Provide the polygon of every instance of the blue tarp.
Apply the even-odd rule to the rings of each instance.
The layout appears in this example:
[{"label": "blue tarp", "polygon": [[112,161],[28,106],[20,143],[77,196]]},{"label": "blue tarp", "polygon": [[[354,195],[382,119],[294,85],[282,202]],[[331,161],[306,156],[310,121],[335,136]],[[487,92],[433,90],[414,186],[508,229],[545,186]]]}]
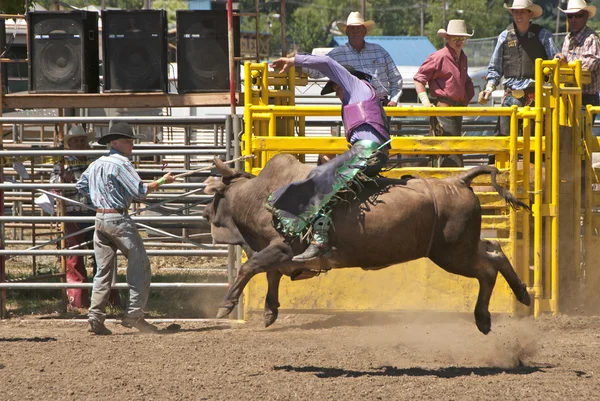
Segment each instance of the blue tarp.
[{"label": "blue tarp", "polygon": [[[403,66],[420,66],[430,54],[437,50],[427,37],[423,36],[366,36],[364,41],[377,44],[383,47],[390,54],[396,65]],[[330,45],[332,47],[344,45],[348,42],[348,36],[334,36]]]}]

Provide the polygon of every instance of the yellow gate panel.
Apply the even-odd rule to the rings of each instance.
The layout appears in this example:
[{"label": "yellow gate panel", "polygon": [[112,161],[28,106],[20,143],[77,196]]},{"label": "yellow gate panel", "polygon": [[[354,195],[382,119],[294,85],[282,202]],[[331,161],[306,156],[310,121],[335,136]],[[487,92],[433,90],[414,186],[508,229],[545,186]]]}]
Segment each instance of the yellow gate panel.
[{"label": "yellow gate panel", "polygon": [[[423,258],[418,260],[393,266],[377,271],[367,271],[357,268],[335,269],[313,278],[293,282],[287,277],[282,278],[279,293],[280,309],[306,311],[324,310],[331,311],[378,311],[423,310],[458,312],[473,312],[479,289],[478,281],[445,272],[428,259]],[[267,287],[266,274],[259,274],[252,279],[246,288],[244,295],[245,314],[251,311],[263,311]],[[496,313],[512,313],[515,307],[514,296],[505,280],[499,274],[490,305],[490,311]]]},{"label": "yellow gate panel", "polygon": [[[591,165],[591,152],[600,149],[599,140],[591,135],[593,116],[600,113],[600,107],[587,105],[585,119],[581,116],[582,84],[590,82],[590,73],[582,73],[581,60],[561,66],[558,60],[536,59],[535,107],[471,107],[459,108],[391,107],[385,109],[390,117],[444,116],[453,115],[476,116],[511,116],[510,137],[393,137],[389,155],[438,154],[494,154],[499,170],[498,183],[532,207],[531,214],[509,210],[501,199],[488,188],[489,177],[480,177],[472,183],[486,209],[481,221],[485,236],[498,240],[532,296],[534,306],[527,311],[537,317],[544,312],[559,313],[559,300],[579,299],[585,285],[587,309],[597,304],[597,293],[600,288],[600,270],[597,265],[599,247],[594,228],[600,220],[592,214],[598,203],[598,196],[593,195],[592,184],[598,181],[598,173]],[[375,272],[365,272],[359,269],[340,269],[306,281],[293,282],[284,278],[281,287],[281,307],[285,309],[312,310],[397,310],[401,309],[472,312],[478,291],[477,280],[450,275],[425,259]],[[243,154],[257,156],[252,162],[246,161],[246,171],[257,172],[275,151],[296,154],[342,153],[347,145],[343,137],[305,138],[302,124],[297,125],[299,138],[292,138],[287,131],[282,135],[276,128],[275,119],[289,119],[292,127],[295,119],[310,116],[339,116],[339,107],[321,106],[270,105],[269,77],[266,65],[246,65],[246,90],[255,96],[246,103]],[[503,278],[499,277],[491,304],[491,311],[521,313],[527,309],[516,304],[514,297]],[[266,293],[265,277],[257,277],[250,282],[246,292],[246,310],[262,310]],[[386,173],[392,178],[407,174],[424,177],[443,177],[460,169],[401,168]],[[581,160],[586,160],[585,196],[581,196]],[[585,234],[583,240],[578,234],[582,220]],[[250,67],[257,69],[250,79]],[[580,213],[585,199],[585,214]],[[585,254],[584,266],[579,262]],[[519,136],[519,121],[523,127]],[[569,285],[573,281],[582,285]],[[534,163],[529,162],[533,153]]]}]

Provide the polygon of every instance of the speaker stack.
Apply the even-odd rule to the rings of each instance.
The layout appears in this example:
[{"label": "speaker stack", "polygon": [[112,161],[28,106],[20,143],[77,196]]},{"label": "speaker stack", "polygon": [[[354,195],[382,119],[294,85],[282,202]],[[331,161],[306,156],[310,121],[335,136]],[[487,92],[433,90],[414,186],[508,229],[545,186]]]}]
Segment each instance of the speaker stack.
[{"label": "speaker stack", "polygon": [[[29,77],[29,90],[33,93],[80,92],[87,93],[98,92],[99,82],[99,62],[98,13],[88,11],[58,12],[40,12],[28,13]],[[102,16],[103,92],[168,92],[167,14],[165,10],[104,10]],[[208,92],[229,91],[228,31],[227,14],[226,10],[186,10],[177,12],[177,68],[179,93]],[[240,27],[239,18],[234,18],[234,56],[240,56]]]},{"label": "speaker stack", "polygon": [[[176,17],[177,21],[177,59],[178,93],[229,91],[228,32],[227,11],[189,10],[184,11],[177,11]],[[234,18],[234,55],[239,56],[239,36],[240,29],[239,18]]]},{"label": "speaker stack", "polygon": [[98,92],[99,74],[98,14],[94,12],[82,11],[72,12],[33,12],[28,14],[29,78],[29,91],[33,93],[55,93],[66,92],[75,93],[79,92],[84,93]]},{"label": "speaker stack", "polygon": [[103,62],[104,92],[168,92],[167,33],[167,19],[165,10],[138,10],[134,11],[116,10],[105,10],[102,15]]}]

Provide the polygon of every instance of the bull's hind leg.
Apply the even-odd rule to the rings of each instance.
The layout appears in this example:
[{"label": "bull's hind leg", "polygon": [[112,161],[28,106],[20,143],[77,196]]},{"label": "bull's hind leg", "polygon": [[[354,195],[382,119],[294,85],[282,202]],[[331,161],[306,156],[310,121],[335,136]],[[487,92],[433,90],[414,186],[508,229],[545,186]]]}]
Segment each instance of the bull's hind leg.
[{"label": "bull's hind leg", "polygon": [[476,325],[483,334],[488,334],[491,329],[491,315],[489,311],[489,304],[496,281],[497,275],[497,271],[485,260],[485,256],[482,258],[479,251],[477,261],[477,278],[480,287],[474,312]]},{"label": "bull's hind leg", "polygon": [[283,243],[275,243],[269,245],[264,249],[254,254],[241,266],[238,276],[233,284],[228,291],[225,298],[220,307],[217,314],[217,318],[222,318],[230,314],[231,312],[238,303],[243,290],[252,277],[261,272],[265,272],[274,269],[283,262],[290,261],[293,256],[293,251],[289,246]]},{"label": "bull's hind leg", "polygon": [[510,262],[497,242],[493,241],[482,240],[480,243],[480,248],[485,246],[485,253],[490,264],[499,272],[500,272],[510,286],[518,301],[525,305],[529,306],[532,302],[528,293],[526,285],[521,281]]},{"label": "bull's hind leg", "polygon": [[530,298],[525,284],[520,280],[506,256],[497,242],[481,240],[479,244],[478,251],[476,275],[480,285],[480,289],[477,302],[475,309],[475,318],[477,326],[482,333],[487,334],[491,328],[491,316],[489,312],[489,304],[491,296],[496,280],[498,271],[502,274],[513,291],[517,299],[522,303],[526,305],[530,305]]},{"label": "bull's hind leg", "polygon": [[280,306],[278,298],[279,298],[278,294],[280,282],[282,274],[279,270],[274,270],[267,272],[267,278],[268,286],[267,295],[265,300],[264,313],[264,319],[265,327],[267,327],[274,323],[277,319],[279,306]]}]

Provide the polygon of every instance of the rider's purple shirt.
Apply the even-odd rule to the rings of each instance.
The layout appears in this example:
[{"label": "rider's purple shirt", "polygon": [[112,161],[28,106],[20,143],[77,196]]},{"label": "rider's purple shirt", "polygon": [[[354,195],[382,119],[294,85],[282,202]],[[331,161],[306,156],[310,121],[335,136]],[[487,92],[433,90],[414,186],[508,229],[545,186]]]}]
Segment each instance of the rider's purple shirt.
[{"label": "rider's purple shirt", "polygon": [[[325,56],[307,55],[296,55],[294,61],[295,65],[310,68],[319,71],[331,80],[342,87],[344,93],[342,101],[343,105],[351,104],[369,100],[372,96],[372,88],[365,82],[352,75],[342,66],[329,57]],[[348,141],[352,144],[360,140],[371,140],[380,143],[384,142],[377,129],[368,124],[362,124],[354,129]]]}]

